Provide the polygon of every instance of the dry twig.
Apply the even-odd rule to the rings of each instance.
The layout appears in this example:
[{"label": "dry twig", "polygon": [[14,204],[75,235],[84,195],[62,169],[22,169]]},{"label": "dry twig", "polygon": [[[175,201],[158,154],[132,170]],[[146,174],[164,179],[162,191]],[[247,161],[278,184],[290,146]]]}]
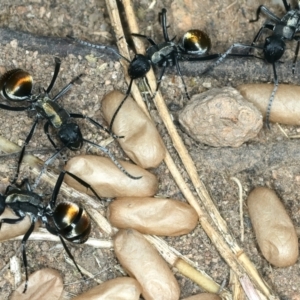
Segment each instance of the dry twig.
[{"label": "dry twig", "polygon": [[243,212],[243,191],[242,186],[239,180],[235,177],[230,177],[231,180],[235,182],[238,186],[239,192],[239,202],[240,218],[240,222],[241,238],[242,243],[244,240],[244,229]]},{"label": "dry twig", "polygon": [[[40,228],[36,231],[35,231],[30,235],[29,240],[34,241],[45,241],[56,242],[61,243],[59,237],[54,235],[50,233],[45,229],[44,228]],[[89,238],[85,243],[85,245],[91,246],[95,248],[113,248],[113,244],[112,240],[102,240],[94,238]],[[21,240],[23,239],[23,235],[19,236],[11,239],[9,240]]]}]

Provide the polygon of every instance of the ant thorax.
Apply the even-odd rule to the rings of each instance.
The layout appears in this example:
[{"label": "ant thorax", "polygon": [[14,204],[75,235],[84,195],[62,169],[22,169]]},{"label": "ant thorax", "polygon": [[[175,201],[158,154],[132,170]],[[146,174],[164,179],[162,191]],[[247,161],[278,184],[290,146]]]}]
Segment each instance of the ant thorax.
[{"label": "ant thorax", "polygon": [[166,61],[166,58],[170,57],[171,54],[174,53],[175,48],[176,50],[176,45],[172,42],[165,42],[155,46],[151,46],[147,51],[147,55],[151,58],[151,62],[155,65]]},{"label": "ant thorax", "polygon": [[35,206],[41,208],[43,208],[42,199],[39,195],[33,192],[29,191],[25,191],[18,188],[13,188],[9,190],[5,201],[7,203],[13,203],[17,202],[30,203]]},{"label": "ant thorax", "polygon": [[299,25],[300,18],[300,14],[299,10],[290,10],[283,19],[283,21],[285,21],[287,26],[297,28]]},{"label": "ant thorax", "polygon": [[62,124],[63,123],[70,118],[70,116],[68,112],[62,107],[58,104],[50,99],[47,95],[43,95],[45,96],[40,97],[35,104],[35,108],[40,115],[50,121],[52,125],[56,128],[60,128]]}]

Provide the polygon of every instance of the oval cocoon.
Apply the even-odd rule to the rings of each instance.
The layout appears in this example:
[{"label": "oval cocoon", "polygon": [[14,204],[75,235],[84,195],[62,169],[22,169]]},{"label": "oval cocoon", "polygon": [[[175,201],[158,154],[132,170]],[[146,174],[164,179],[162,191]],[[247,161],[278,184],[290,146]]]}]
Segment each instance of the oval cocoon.
[{"label": "oval cocoon", "polygon": [[[4,241],[18,236],[20,235],[24,235],[26,233],[29,228],[31,223],[30,220],[29,216],[27,216],[20,222],[15,224],[11,224],[3,223],[2,224],[0,232],[0,241]],[[5,218],[12,219],[17,219],[20,218],[16,215],[14,213],[11,209],[7,208],[6,208],[2,214],[0,216],[0,220]]]},{"label": "oval cocoon", "polygon": [[[65,166],[65,170],[77,176],[81,179],[90,184],[100,197],[108,197],[110,198],[120,196],[152,196],[158,191],[158,183],[157,179],[154,175],[138,166],[124,161],[119,161],[122,166],[124,167],[127,172],[134,176],[143,176],[139,179],[131,179],[120,170],[118,168],[109,158],[91,155],[80,155],[69,160]],[[86,192],[90,195],[94,195],[93,193],[70,176],[66,175],[64,180],[67,184],[81,192]]]},{"label": "oval cocoon", "polygon": [[137,230],[142,233],[149,234],[169,236],[176,236],[186,234],[193,230],[197,226],[198,220],[198,216],[196,212],[189,204],[179,201],[170,199],[146,197],[125,197],[116,199],[109,205],[108,214],[108,218],[110,222],[114,227],[126,229],[127,228],[132,228]]},{"label": "oval cocoon", "polygon": [[[276,122],[284,124],[293,125],[300,125],[300,103],[299,98],[300,90],[300,86],[296,86],[288,84],[280,84],[277,90],[271,107],[270,120],[272,122]],[[264,117],[265,117],[269,100],[274,86],[273,84],[244,84],[237,87],[240,92],[247,100],[251,102],[260,110]]]},{"label": "oval cocoon", "polygon": [[202,293],[200,294],[196,294],[198,295],[191,296],[187,298],[181,299],[184,300],[221,300],[221,297],[216,294],[210,293]]},{"label": "oval cocoon", "polygon": [[135,279],[127,277],[119,277],[121,278],[116,278],[105,282],[72,299],[73,300],[88,300],[86,299],[93,300],[139,300],[142,289],[139,283]]},{"label": "oval cocoon", "polygon": [[38,300],[48,298],[46,299],[57,300],[61,299],[61,296],[63,292],[63,281],[60,273],[56,270],[48,268],[44,268],[33,273],[29,276],[28,284],[28,288],[25,294],[23,292],[25,284],[24,282],[14,291],[9,299],[12,300],[21,300],[19,299],[28,300]]},{"label": "oval cocoon", "polygon": [[164,260],[157,251],[145,238],[142,234],[135,230],[131,229],[122,229],[114,236],[114,243],[115,253],[121,265],[125,268],[129,275],[137,279],[142,287],[142,295],[147,300],[174,300],[179,299],[180,291],[178,284],[173,274]]},{"label": "oval cocoon", "polygon": [[[124,136],[124,138],[117,139],[124,151],[133,162],[146,169],[149,168],[155,168],[161,163],[165,156],[165,152],[166,150],[162,140],[152,120],[150,120],[146,114],[141,110],[136,102],[129,96],[124,103],[118,113],[114,121],[112,129],[115,134],[119,136]],[[112,91],[105,96],[102,101],[102,109],[105,120],[110,123],[114,113],[125,96],[125,95],[118,91]]]},{"label": "oval cocoon", "polygon": [[274,191],[264,187],[258,187],[251,192],[247,200],[250,218],[255,232],[257,241],[263,255],[266,259],[268,261],[275,266],[280,267],[286,267],[294,264],[298,258],[298,240],[294,226],[283,205]]}]

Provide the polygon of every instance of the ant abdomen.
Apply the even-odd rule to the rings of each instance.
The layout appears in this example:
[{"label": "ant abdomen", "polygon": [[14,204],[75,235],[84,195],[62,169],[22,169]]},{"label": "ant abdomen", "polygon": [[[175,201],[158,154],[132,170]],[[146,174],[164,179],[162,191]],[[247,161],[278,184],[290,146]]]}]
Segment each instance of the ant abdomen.
[{"label": "ant abdomen", "polygon": [[29,98],[31,94],[33,86],[33,80],[31,75],[27,72],[21,69],[14,69],[5,73],[0,79],[0,94],[6,99],[13,101],[21,101],[25,100]]},{"label": "ant abdomen", "polygon": [[182,40],[182,47],[185,52],[190,54],[201,55],[206,53],[210,51],[211,45],[211,41],[208,35],[204,32],[200,30],[196,29],[193,29],[188,31],[183,35]]},{"label": "ant abdomen", "polygon": [[53,217],[54,223],[60,235],[67,240],[77,244],[84,243],[88,239],[91,229],[91,223],[90,218],[86,212],[83,208],[74,203],[68,202],[62,202],[57,205],[53,213]]}]

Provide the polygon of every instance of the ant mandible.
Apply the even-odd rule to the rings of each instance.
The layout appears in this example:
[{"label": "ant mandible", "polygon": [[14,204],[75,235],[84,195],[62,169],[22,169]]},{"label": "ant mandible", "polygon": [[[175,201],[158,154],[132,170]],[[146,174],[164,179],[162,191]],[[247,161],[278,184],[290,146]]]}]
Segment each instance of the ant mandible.
[{"label": "ant mandible", "polygon": [[66,36],[69,38],[81,44],[98,49],[106,49],[111,51],[119,57],[126,60],[129,64],[128,69],[128,73],[130,80],[125,96],[114,113],[114,114],[109,125],[109,131],[112,132],[113,123],[118,113],[131,91],[133,80],[144,77],[150,69],[151,65],[163,68],[157,81],[156,93],[158,90],[162,79],[167,67],[176,65],[177,72],[181,79],[184,86],[186,97],[190,99],[179,65],[179,61],[201,61],[210,60],[219,57],[219,54],[205,55],[211,49],[211,42],[207,34],[199,30],[190,30],[185,33],[180,44],[173,43],[176,37],[169,39],[167,21],[166,15],[167,11],[164,7],[159,14],[160,22],[163,30],[164,42],[158,44],[150,37],[139,34],[131,34],[133,36],[147,39],[151,46],[146,51],[146,55],[138,54],[130,61],[119,53],[113,48],[103,45],[94,44],[80,40],[71,36]]},{"label": "ant mandible", "polygon": [[[12,111],[27,111],[32,110],[36,112],[35,120],[29,133],[26,138],[19,157],[16,174],[12,182],[15,183],[19,175],[20,167],[24,156],[25,150],[33,135],[38,123],[42,119],[46,119],[44,126],[44,131],[49,140],[56,150],[56,153],[46,161],[43,169],[63,150],[67,148],[73,151],[80,150],[84,142],[88,143],[98,148],[109,156],[117,167],[130,178],[135,179],[142,178],[133,176],[126,171],[110,152],[108,149],[83,138],[79,125],[71,119],[85,119],[100,129],[105,131],[115,138],[119,138],[106,128],[96,121],[89,117],[79,113],[68,113],[63,107],[57,103],[57,100],[63,96],[82,75],[76,77],[68,84],[54,97],[50,99],[49,95],[55,83],[60,69],[61,61],[58,57],[55,57],[55,70],[51,81],[48,87],[44,92],[37,95],[32,95],[33,81],[31,75],[27,72],[21,69],[14,69],[4,74],[0,80],[0,93],[4,99],[19,103],[26,101],[30,105],[26,106],[11,106],[0,103],[0,108]],[[57,131],[57,137],[64,147],[60,148],[55,144],[49,132],[49,126],[54,127]],[[39,179],[36,181],[35,187]]]},{"label": "ant mandible", "polygon": [[[235,48],[239,47],[252,49],[254,48],[263,50],[264,58],[268,63],[272,64],[274,77],[274,87],[269,99],[266,115],[266,124],[269,129],[270,127],[269,122],[272,104],[278,87],[278,79],[276,69],[276,64],[285,52],[286,46],[285,41],[295,40],[297,43],[293,65],[293,74],[295,70],[295,65],[299,50],[300,35],[298,34],[300,31],[300,1],[298,1],[297,9],[291,9],[286,0],[282,0],[287,13],[281,18],[278,17],[263,5],[258,7],[256,15],[256,19],[248,21],[251,22],[257,22],[261,13],[263,13],[269,18],[260,29],[256,35],[251,45],[247,45],[238,43],[233,44],[225,53],[221,55],[219,59],[203,71],[202,75],[208,72],[223,61],[231,52]],[[266,38],[263,46],[258,46],[254,44],[259,38],[265,29],[272,30],[272,34]]]},{"label": "ant mandible", "polygon": [[43,198],[39,195],[32,191],[28,179],[24,179],[21,184],[9,185],[5,191],[4,195],[0,194],[0,217],[7,207],[11,209],[18,218],[4,218],[0,220],[0,231],[2,223],[12,224],[16,224],[20,222],[28,215],[31,223],[29,228],[22,238],[22,256],[26,278],[23,293],[26,292],[28,285],[28,266],[26,252],[26,243],[34,229],[35,225],[38,220],[42,221],[46,228],[50,233],[59,237],[64,248],[68,255],[83,278],[85,278],[78,266],[73,256],[65,243],[64,239],[70,242],[78,244],[84,243],[88,239],[91,229],[91,223],[90,218],[84,209],[80,206],[74,203],[65,201],[56,205],[56,200],[66,173],[82,184],[82,180],[73,174],[66,171],[62,171],[59,176],[55,185],[50,201],[46,204],[43,203]]}]

